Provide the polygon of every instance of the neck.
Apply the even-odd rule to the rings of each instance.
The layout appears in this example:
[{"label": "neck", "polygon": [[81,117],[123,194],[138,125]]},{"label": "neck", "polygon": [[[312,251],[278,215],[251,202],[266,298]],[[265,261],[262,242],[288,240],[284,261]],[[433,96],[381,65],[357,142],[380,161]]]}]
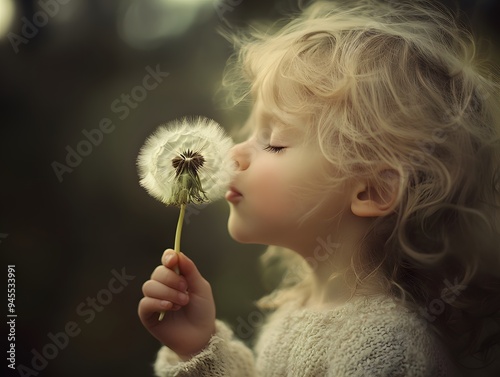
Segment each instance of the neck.
[{"label": "neck", "polygon": [[352,297],[353,290],[355,286],[355,282],[352,278],[353,275],[349,273],[351,269],[349,257],[352,255],[352,249],[348,248],[344,245],[335,242],[337,247],[334,249],[335,253],[329,254],[325,254],[325,260],[317,260],[315,264],[309,263],[312,269],[312,293],[309,299],[309,304],[315,306],[331,305],[340,306]]},{"label": "neck", "polygon": [[[338,229],[334,232],[324,232],[322,236],[317,237],[305,248],[297,252],[302,255],[311,267],[313,280],[312,293],[308,301],[308,306],[341,306],[353,296],[357,283],[353,267],[360,267],[355,264],[360,259],[354,254],[360,251],[361,246],[360,241],[366,233],[368,221],[352,223],[345,229]],[[374,273],[363,281],[364,292],[369,291],[375,293],[380,285],[381,273]]]}]

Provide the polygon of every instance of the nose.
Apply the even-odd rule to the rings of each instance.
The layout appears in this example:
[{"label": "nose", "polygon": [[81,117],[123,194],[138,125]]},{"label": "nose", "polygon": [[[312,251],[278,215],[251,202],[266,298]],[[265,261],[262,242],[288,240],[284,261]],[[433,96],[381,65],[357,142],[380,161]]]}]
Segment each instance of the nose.
[{"label": "nose", "polygon": [[250,151],[248,147],[248,142],[244,142],[235,145],[230,152],[232,157],[236,164],[236,171],[242,171],[246,170],[249,166],[250,162]]}]

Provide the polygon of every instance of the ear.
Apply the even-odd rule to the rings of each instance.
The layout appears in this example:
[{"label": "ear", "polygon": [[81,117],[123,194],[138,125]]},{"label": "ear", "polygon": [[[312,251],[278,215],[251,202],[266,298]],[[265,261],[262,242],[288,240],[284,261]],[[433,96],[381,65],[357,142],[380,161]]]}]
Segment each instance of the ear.
[{"label": "ear", "polygon": [[392,169],[384,169],[379,172],[377,179],[369,179],[357,181],[353,188],[353,192],[351,200],[351,210],[354,215],[361,217],[378,217],[385,216],[393,212],[398,199],[399,187],[399,173]]}]

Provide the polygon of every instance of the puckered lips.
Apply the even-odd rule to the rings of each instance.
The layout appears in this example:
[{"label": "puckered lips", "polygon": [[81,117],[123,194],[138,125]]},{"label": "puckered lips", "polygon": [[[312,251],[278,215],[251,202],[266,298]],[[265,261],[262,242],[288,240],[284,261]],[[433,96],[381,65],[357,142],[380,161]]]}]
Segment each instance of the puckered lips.
[{"label": "puckered lips", "polygon": [[225,195],[225,199],[229,202],[235,204],[239,202],[243,199],[243,196],[234,186],[230,186],[229,190],[227,191]]}]

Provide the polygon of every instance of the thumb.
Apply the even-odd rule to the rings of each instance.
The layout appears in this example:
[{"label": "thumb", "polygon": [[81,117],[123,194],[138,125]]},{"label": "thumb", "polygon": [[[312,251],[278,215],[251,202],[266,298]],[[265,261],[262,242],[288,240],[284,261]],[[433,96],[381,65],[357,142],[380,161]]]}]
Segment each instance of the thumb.
[{"label": "thumb", "polygon": [[179,261],[178,265],[180,273],[186,280],[188,284],[188,288],[190,292],[203,295],[207,293],[211,290],[209,283],[205,280],[192,260],[182,253],[178,253]]}]

